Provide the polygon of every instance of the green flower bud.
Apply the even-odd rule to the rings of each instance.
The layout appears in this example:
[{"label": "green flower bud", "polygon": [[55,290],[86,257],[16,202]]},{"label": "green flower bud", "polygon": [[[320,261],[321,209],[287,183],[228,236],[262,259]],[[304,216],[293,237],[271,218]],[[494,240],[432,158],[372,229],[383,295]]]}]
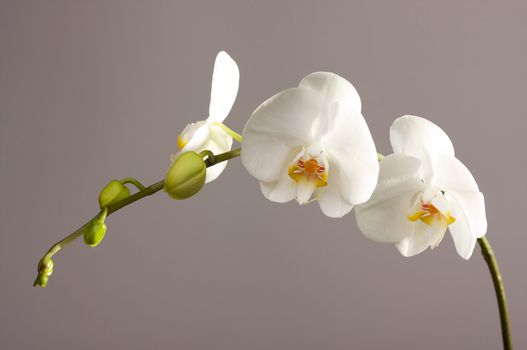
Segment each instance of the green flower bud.
[{"label": "green flower bud", "polygon": [[35,286],[39,286],[43,288],[45,288],[47,285],[49,277],[46,275],[38,274],[38,275],[33,285]]},{"label": "green flower bud", "polygon": [[38,266],[38,270],[39,274],[45,274],[46,276],[50,276],[53,272],[53,268],[54,264],[51,258],[45,258],[41,259]]},{"label": "green flower bud", "polygon": [[206,165],[202,157],[192,151],[181,154],[172,164],[166,174],[164,189],[171,198],[179,200],[188,198],[196,194],[204,186],[206,175]]},{"label": "green flower bud", "polygon": [[104,209],[99,216],[91,220],[88,225],[84,231],[83,235],[84,241],[88,246],[94,247],[98,245],[103,239],[107,231],[107,227],[104,221],[107,213],[106,209]]},{"label": "green flower bud", "polygon": [[101,208],[106,207],[130,196],[130,190],[118,180],[112,180],[102,189],[99,195],[99,204]]},{"label": "green flower bud", "polygon": [[46,287],[49,277],[53,272],[53,262],[51,258],[44,258],[40,260],[38,267],[38,275],[34,283],[34,286]]}]

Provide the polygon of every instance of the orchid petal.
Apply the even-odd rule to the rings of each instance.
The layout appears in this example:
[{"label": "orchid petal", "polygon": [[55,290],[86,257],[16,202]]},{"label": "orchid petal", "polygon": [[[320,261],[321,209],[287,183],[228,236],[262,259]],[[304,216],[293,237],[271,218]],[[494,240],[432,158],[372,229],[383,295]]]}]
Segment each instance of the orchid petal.
[{"label": "orchid petal", "polygon": [[311,197],[314,192],[316,188],[316,184],[313,181],[301,180],[297,183],[296,190],[296,198],[298,203],[302,205],[306,204],[310,201]]},{"label": "orchid petal", "polygon": [[396,119],[393,123],[390,129],[390,140],[394,153],[399,153],[413,156],[421,160],[425,165],[428,164],[429,157],[440,155],[454,156],[454,148],[448,136],[443,130],[433,123],[423,118],[409,115],[405,115]]},{"label": "orchid petal", "polygon": [[416,222],[414,226],[414,231],[409,235],[398,243],[395,245],[401,254],[406,257],[410,257],[419,254],[424,251],[430,246],[431,240],[431,235],[429,226],[421,222]]},{"label": "orchid petal", "polygon": [[480,192],[458,191],[446,191],[455,199],[465,216],[471,233],[477,238],[483,237],[487,231],[487,223],[484,199],[484,195]]},{"label": "orchid petal", "polygon": [[452,200],[453,206],[452,215],[456,218],[455,222],[449,225],[449,230],[453,239],[456,249],[456,250],[461,257],[466,260],[470,258],[474,250],[477,239],[477,235],[472,232],[469,222],[464,210],[456,200]]},{"label": "orchid petal", "polygon": [[[230,151],[233,142],[233,138],[220,128],[216,126],[210,126],[210,137],[209,141],[200,151],[206,150],[210,150],[215,154],[219,154],[224,153]],[[207,168],[206,177],[205,183],[208,183],[216,179],[223,171],[226,167],[228,162],[224,161]]]},{"label": "orchid petal", "polygon": [[333,124],[328,132],[322,140],[322,146],[328,153],[333,160],[338,163],[341,173],[342,178],[341,185],[342,196],[348,203],[354,205],[362,203],[369,199],[375,188],[377,181],[379,170],[376,148],[368,127],[362,115],[353,106],[349,101],[344,101],[340,103],[335,103]]},{"label": "orchid petal", "polygon": [[280,203],[284,203],[290,201],[296,197],[296,184],[289,176],[285,171],[277,181],[271,182],[260,182],[262,192],[266,198],[272,201]]},{"label": "orchid petal", "polygon": [[[362,233],[368,238],[375,241],[393,243],[401,242],[407,238],[414,235],[418,223],[409,221],[407,216],[415,201],[415,195],[421,191],[424,186],[419,177],[420,161],[415,158],[397,154],[392,154],[383,159],[380,163],[379,181],[375,190],[369,201],[355,208],[357,224]],[[408,252],[414,252],[415,245],[411,239],[402,243],[402,247]]]},{"label": "orchid petal", "polygon": [[453,197],[458,204],[466,216],[468,225],[473,235],[479,238],[486,234],[487,224],[484,200],[484,196],[479,190],[477,183],[471,173],[465,165],[455,157],[443,156],[434,157],[433,168],[433,180],[437,186]]},{"label": "orchid petal", "polygon": [[296,185],[295,181],[289,176],[288,169],[289,164],[291,164],[297,159],[298,159],[303,151],[299,152],[298,149],[294,149],[287,156],[283,166],[281,167],[282,171],[279,177],[276,181],[270,182],[260,182],[262,192],[266,198],[270,200],[275,202],[284,203],[289,201],[295,198],[297,194]]},{"label": "orchid petal", "polygon": [[204,121],[199,121],[194,123],[188,124],[178,137],[185,143],[181,151],[195,151],[202,148],[207,141],[210,135],[208,122]]},{"label": "orchid petal", "polygon": [[347,80],[334,73],[326,72],[316,72],[308,75],[302,80],[299,86],[305,88],[312,89],[323,96],[324,105],[330,105],[335,102],[340,101],[349,101],[360,113],[361,109],[361,101],[358,93],[352,84]]},{"label": "orchid petal", "polygon": [[341,188],[343,179],[341,175],[341,170],[337,163],[329,159],[329,170],[328,185],[320,190],[318,201],[320,207],[323,213],[328,217],[337,218],[341,217],[348,213],[353,209],[353,205],[343,199],[341,192]]},{"label": "orchid petal", "polygon": [[472,174],[460,160],[451,156],[436,156],[433,160],[433,183],[442,189],[462,191],[468,191],[479,192],[478,186]]},{"label": "orchid petal", "polygon": [[228,115],[235,101],[238,92],[239,82],[239,70],[236,62],[224,51],[220,51],[217,56],[215,62],[212,80],[210,104],[209,109],[209,116],[207,120],[210,122],[223,122]]},{"label": "orchid petal", "polygon": [[311,144],[312,140],[310,131],[314,121],[320,113],[321,97],[311,90],[303,88],[293,88],[281,92],[267,100],[255,110],[244,128],[241,158],[243,164],[250,174],[261,181],[268,182],[276,181],[282,172],[286,157],[293,148]]}]

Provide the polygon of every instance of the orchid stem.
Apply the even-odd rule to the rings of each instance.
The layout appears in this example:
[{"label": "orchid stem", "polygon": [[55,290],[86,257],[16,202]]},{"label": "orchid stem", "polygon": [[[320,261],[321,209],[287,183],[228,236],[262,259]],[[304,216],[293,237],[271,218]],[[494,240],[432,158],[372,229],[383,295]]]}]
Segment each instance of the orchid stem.
[{"label": "orchid stem", "polygon": [[488,266],[493,282],[498,304],[504,350],[512,350],[513,348],[510,327],[508,305],[503,279],[499,269],[498,263],[492,248],[486,237],[483,237],[478,239],[482,254]]},{"label": "orchid stem", "polygon": [[240,143],[242,143],[242,136],[233,130],[228,127],[224,124],[220,122],[213,122],[212,124],[217,126],[223,129],[226,133],[232,137],[237,141]]},{"label": "orchid stem", "polygon": [[141,191],[145,189],[145,186],[135,178],[125,178],[120,181],[123,185],[129,183],[129,184],[133,184],[139,191]]},{"label": "orchid stem", "polygon": [[221,162],[240,156],[241,152],[240,148],[233,150],[223,153],[216,155],[213,156],[215,157],[208,157],[205,161],[207,167],[209,167]]},{"label": "orchid stem", "polygon": [[[110,205],[102,210],[107,210],[107,216],[145,197],[152,195],[164,188],[164,180],[159,181],[145,188],[138,180],[128,178],[121,181],[131,183],[138,187],[139,191],[131,196],[127,197],[120,201]],[[47,275],[45,279],[46,282],[42,283],[43,279],[41,274],[46,273],[40,271],[41,263],[52,258],[55,254],[78,238],[83,235],[84,231],[88,226],[92,220],[96,219],[103,212],[101,211],[86,223],[51,247],[42,258],[39,263],[39,274],[34,282],[34,286],[38,285],[44,288],[47,282]],[[205,161],[207,168],[221,162],[237,157],[241,154],[240,148],[210,157]]]}]

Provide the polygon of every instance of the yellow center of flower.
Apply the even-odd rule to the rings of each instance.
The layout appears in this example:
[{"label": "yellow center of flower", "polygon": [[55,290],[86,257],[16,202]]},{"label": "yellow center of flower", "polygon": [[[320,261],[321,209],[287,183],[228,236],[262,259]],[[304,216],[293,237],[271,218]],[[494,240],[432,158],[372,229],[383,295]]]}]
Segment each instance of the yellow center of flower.
[{"label": "yellow center of flower", "polygon": [[318,187],[322,187],[327,185],[327,179],[328,175],[325,167],[319,164],[315,158],[311,158],[305,162],[301,157],[296,163],[289,167],[288,172],[289,176],[296,182],[305,181],[314,181],[317,188]]},{"label": "yellow center of flower", "polygon": [[407,219],[413,222],[420,220],[431,227],[434,222],[442,222],[447,224],[445,225],[449,225],[456,221],[454,217],[450,215],[450,212],[443,213],[436,208],[433,204],[429,203],[422,203],[421,208],[412,214],[408,214]]}]

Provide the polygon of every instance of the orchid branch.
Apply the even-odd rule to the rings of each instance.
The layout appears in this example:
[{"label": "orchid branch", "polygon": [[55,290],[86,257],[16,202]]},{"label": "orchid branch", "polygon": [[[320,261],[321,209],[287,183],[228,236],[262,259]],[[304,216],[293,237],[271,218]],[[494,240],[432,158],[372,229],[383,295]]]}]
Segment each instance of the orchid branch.
[{"label": "orchid branch", "polygon": [[[103,215],[105,217],[141,199],[154,194],[164,188],[165,180],[159,181],[147,187],[144,186],[134,179],[124,179],[123,181],[132,183],[140,190],[136,193],[125,198],[104,208],[90,220],[73,232],[52,246],[40,260],[38,266],[38,275],[34,282],[34,286],[46,287],[49,276],[53,273],[53,264],[52,257],[65,247],[83,235],[93,222],[99,220]],[[240,156],[241,151],[240,148],[209,157],[205,161],[206,168],[224,161]]]},{"label": "orchid branch", "polygon": [[478,239],[479,246],[480,244],[482,254],[488,266],[493,282],[498,304],[504,350],[513,350],[509,319],[508,303],[503,280],[496,257],[490,244],[486,237],[482,237]]}]

